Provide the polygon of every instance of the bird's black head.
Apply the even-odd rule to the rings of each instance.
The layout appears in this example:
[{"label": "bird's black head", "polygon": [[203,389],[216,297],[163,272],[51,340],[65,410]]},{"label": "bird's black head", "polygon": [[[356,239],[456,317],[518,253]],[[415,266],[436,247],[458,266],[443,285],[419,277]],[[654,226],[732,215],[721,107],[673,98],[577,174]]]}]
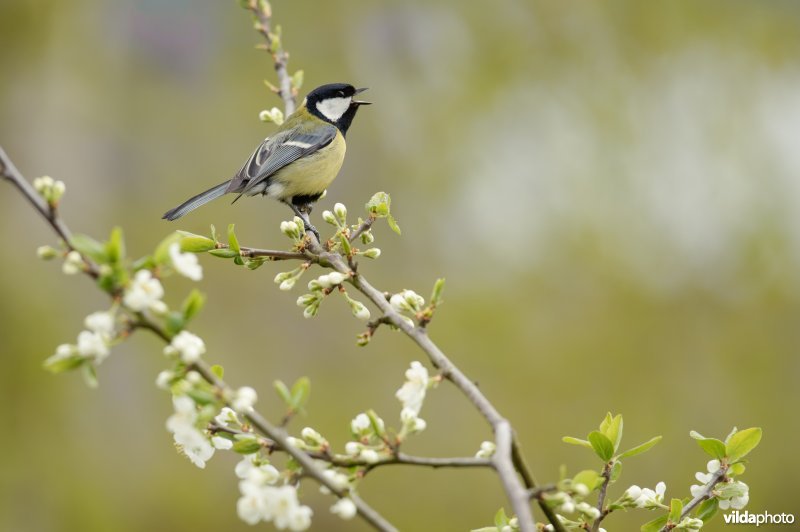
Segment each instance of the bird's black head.
[{"label": "bird's black head", "polygon": [[335,83],[321,86],[310,92],[306,97],[305,104],[309,112],[323,120],[335,125],[345,135],[353,120],[360,105],[367,105],[371,103],[354,99],[356,95],[366,90],[366,88],[357,89],[349,84]]}]

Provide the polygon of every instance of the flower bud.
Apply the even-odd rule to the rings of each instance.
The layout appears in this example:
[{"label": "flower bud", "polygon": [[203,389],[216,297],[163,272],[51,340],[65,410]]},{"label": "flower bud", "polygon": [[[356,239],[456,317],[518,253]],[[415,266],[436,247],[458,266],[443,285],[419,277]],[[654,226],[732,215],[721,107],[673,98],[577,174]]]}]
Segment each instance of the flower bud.
[{"label": "flower bud", "polygon": [[68,275],[73,275],[78,273],[83,270],[84,264],[83,260],[79,252],[73,250],[68,253],[66,257],[65,261],[62,266],[62,272]]},{"label": "flower bud", "polygon": [[371,315],[369,309],[359,301],[351,300],[351,304],[350,304],[353,315],[358,319],[365,321],[369,319]]},{"label": "flower bud", "polygon": [[347,210],[344,204],[340,203],[336,203],[334,206],[334,212],[340,223],[343,225],[346,223]]},{"label": "flower bud", "polygon": [[363,232],[360,236],[361,240],[362,243],[366,245],[370,244],[374,241],[374,237],[371,231],[369,230],[368,230]]},{"label": "flower bud", "polygon": [[338,224],[336,218],[332,212],[328,210],[326,210],[322,212],[322,217],[325,222],[331,225],[338,226]]},{"label": "flower bud", "polygon": [[375,259],[379,257],[382,251],[378,248],[371,248],[366,250],[361,254],[364,256],[371,259]]},{"label": "flower bud", "polygon": [[58,251],[54,248],[50,246],[44,245],[46,246],[41,246],[37,248],[37,255],[39,259],[46,260],[51,260],[59,255]]}]

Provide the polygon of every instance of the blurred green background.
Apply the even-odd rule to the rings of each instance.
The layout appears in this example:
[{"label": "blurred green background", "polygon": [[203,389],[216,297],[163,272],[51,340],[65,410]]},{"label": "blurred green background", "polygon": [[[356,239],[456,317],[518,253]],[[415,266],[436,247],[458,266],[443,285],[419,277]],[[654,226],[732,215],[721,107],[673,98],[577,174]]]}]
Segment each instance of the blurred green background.
[{"label": "blurred green background", "polygon": [[[424,0],[308,2],[276,0],[273,5],[294,69],[305,69],[306,89],[334,80],[369,86],[373,106],[362,111],[348,136],[349,152],[343,171],[316,213],[341,200],[355,213],[374,191],[387,190],[404,233],[401,239],[382,226],[375,232],[384,256],[362,270],[382,290],[416,289],[426,295],[436,276],[447,276],[446,301],[431,328],[432,336],[514,423],[538,479],[551,482],[564,462],[572,472],[597,465],[587,451],[560,443],[562,435],[584,436],[608,410],[624,413],[629,445],[662,433],[665,440],[650,453],[629,461],[613,496],[632,483],[650,487],[664,479],[668,496],[683,497],[707,460],[687,432],[723,437],[733,427],[762,426],[766,434],[743,480],[751,486],[750,511],[800,513],[790,482],[798,474],[800,319],[800,3],[787,1],[576,2],[511,0],[489,3]],[[235,222],[242,242],[268,248],[287,244],[277,227],[289,210],[266,200],[218,201],[171,225],[159,219],[164,210],[231,175],[272,127],[256,120],[259,110],[280,104],[260,82],[274,74],[248,16],[235,2],[175,0],[75,1],[5,0],[0,4],[0,143],[27,177],[49,174],[68,183],[62,213],[74,231],[105,237],[113,225],[124,226],[131,255],[145,254],[173,228],[198,232]],[[235,456],[220,452],[202,472],[177,455],[164,425],[172,404],[152,383],[165,364],[159,341],[143,333],[122,346],[100,367],[101,388],[89,391],[78,375],[52,376],[40,368],[58,343],[74,341],[86,314],[109,306],[86,278],[64,277],[58,264],[37,261],[34,248],[55,238],[10,185],[0,186],[0,237],[5,245],[0,273],[1,405],[5,429],[0,444],[0,530],[18,531],[250,530],[236,518]],[[326,302],[318,319],[307,322],[293,302],[300,292],[280,293],[271,282],[280,265],[249,271],[204,257],[207,308],[191,327],[206,339],[209,361],[223,364],[231,384],[256,386],[262,411],[277,420],[282,412],[270,382],[308,375],[313,383],[309,415],[292,426],[312,425],[338,446],[347,440],[349,419],[369,407],[397,426],[400,405],[393,396],[410,361],[424,358],[406,339],[382,329],[367,349],[354,346],[360,328],[341,301]],[[365,498],[404,530],[463,530],[488,524],[504,500],[497,477],[486,471],[397,468],[378,469],[359,487]],[[436,456],[473,453],[491,433],[451,385],[432,391],[422,412],[430,428],[407,444],[407,452]],[[327,512],[332,501],[309,482],[301,495],[314,507],[316,530],[364,530],[360,521],[342,522]],[[605,528],[631,531],[654,516],[642,511],[615,516]],[[192,284],[171,278],[166,299],[175,305]]]}]

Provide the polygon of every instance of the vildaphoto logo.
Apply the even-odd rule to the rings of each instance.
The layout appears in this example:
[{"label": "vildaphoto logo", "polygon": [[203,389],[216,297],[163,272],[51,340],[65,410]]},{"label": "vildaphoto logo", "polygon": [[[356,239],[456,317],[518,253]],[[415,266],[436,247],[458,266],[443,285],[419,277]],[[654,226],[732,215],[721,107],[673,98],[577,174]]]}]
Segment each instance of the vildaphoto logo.
[{"label": "vildaphoto logo", "polygon": [[783,513],[773,514],[766,511],[759,513],[754,513],[747,511],[740,511],[736,510],[722,516],[726,524],[753,524],[757,526],[768,524],[793,524],[795,521],[795,516],[790,513]]}]

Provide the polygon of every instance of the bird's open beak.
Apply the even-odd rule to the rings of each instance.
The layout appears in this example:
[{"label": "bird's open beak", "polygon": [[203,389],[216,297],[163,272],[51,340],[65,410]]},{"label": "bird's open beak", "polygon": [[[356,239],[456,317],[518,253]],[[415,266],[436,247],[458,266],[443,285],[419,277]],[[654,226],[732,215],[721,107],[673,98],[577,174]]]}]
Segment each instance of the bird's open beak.
[{"label": "bird's open beak", "polygon": [[[372,102],[357,100],[352,100],[352,103],[358,105],[370,105],[373,103]],[[369,89],[365,87],[366,88],[360,88],[355,90],[354,95],[357,95]]]}]

